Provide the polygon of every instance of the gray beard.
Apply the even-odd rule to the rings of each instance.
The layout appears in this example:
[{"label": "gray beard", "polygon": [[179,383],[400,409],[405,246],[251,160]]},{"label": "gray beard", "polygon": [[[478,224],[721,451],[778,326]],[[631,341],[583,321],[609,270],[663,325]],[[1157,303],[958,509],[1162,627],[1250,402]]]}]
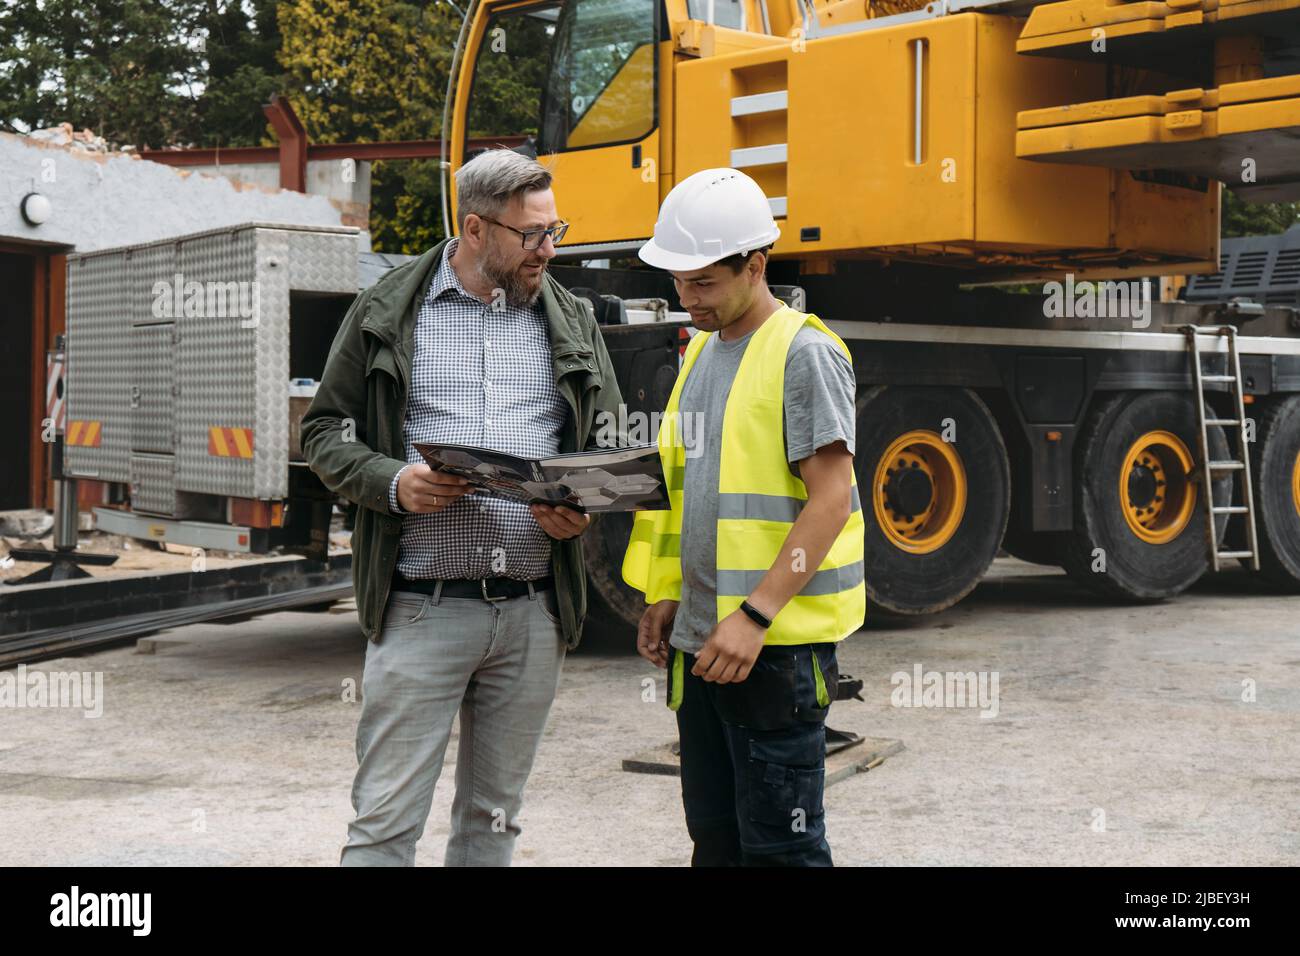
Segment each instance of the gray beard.
[{"label": "gray beard", "polygon": [[477,262],[477,270],[481,280],[493,287],[495,299],[495,290],[500,289],[508,306],[519,308],[532,307],[539,297],[545,268],[538,274],[537,286],[533,286],[517,271],[508,271],[502,260],[494,250],[490,250]]}]

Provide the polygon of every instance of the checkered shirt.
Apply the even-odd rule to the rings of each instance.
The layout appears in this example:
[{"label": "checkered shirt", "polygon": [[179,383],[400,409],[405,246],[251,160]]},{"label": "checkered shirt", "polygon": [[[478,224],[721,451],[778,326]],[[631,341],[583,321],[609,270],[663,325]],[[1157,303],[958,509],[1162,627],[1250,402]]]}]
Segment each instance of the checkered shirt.
[{"label": "checkered shirt", "polygon": [[[548,323],[540,300],[531,308],[487,304],[466,292],[450,263],[458,239],[449,242],[417,316],[412,373],[403,429],[407,463],[424,461],[412,444],[417,441],[472,445],[536,459],[557,454],[569,410],[554,381]],[[532,581],[550,573],[550,538],[533,517],[527,505],[476,493],[463,496],[437,514],[406,513],[396,501],[399,473],[389,488],[389,508],[403,517],[397,564],[400,573],[409,578],[471,579],[500,576]]]}]

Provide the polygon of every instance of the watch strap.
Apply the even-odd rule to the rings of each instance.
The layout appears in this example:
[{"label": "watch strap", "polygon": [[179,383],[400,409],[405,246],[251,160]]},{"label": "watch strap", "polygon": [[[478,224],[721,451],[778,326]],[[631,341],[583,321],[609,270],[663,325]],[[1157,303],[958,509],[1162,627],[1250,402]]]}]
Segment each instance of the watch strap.
[{"label": "watch strap", "polygon": [[740,609],[755,623],[762,628],[767,629],[771,627],[772,621],[754,607],[745,599],[740,606]]}]

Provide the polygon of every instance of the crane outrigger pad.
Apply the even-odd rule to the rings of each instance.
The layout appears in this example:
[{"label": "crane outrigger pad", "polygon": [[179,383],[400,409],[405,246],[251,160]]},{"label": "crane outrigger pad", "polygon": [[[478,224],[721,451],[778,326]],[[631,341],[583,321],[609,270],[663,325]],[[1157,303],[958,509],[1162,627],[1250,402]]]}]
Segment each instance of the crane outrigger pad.
[{"label": "crane outrigger pad", "polygon": [[1109,61],[1150,67],[1152,53],[1185,53],[1192,48],[1206,46],[1216,37],[1235,35],[1279,36],[1294,35],[1300,25],[1300,0],[1172,0],[1165,2],[1118,2],[1112,0],[1067,0],[1037,6],[1031,11],[1015,47],[1019,53],[1069,57],[1104,57]]},{"label": "crane outrigger pad", "polygon": [[1284,76],[1226,84],[1217,89],[1192,89],[1024,111],[1017,115],[1016,153],[1018,158],[1124,169],[1170,170],[1217,179],[1254,201],[1300,200],[1300,76]]}]

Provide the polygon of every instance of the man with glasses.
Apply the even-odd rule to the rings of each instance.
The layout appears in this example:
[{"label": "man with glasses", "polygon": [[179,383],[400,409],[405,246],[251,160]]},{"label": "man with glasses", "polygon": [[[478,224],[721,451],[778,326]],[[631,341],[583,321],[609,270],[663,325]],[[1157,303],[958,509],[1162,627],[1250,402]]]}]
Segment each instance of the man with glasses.
[{"label": "man with glasses", "polygon": [[458,235],[392,272],[357,297],[335,339],[319,389],[301,425],[305,457],[328,487],[360,505],[353,538],[353,572],[359,617],[368,638],[352,800],[356,814],[340,857],[343,865],[410,865],[426,822],[455,716],[461,725],[446,865],[507,865],[520,829],[522,794],[559,681],[564,652],[578,643],[587,606],[581,535],[591,519],[570,509],[522,504],[470,493],[463,479],[432,471],[413,446],[418,441],[474,445],[532,458],[595,447],[597,414],[617,415],[621,397],[603,340],[588,304],[572,296],[545,272],[568,226],[557,215],[549,171],[516,151],[490,150],[461,167],[456,177]]}]

